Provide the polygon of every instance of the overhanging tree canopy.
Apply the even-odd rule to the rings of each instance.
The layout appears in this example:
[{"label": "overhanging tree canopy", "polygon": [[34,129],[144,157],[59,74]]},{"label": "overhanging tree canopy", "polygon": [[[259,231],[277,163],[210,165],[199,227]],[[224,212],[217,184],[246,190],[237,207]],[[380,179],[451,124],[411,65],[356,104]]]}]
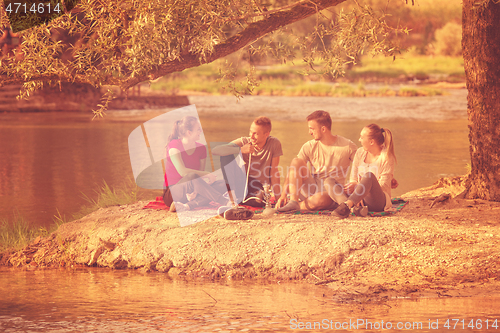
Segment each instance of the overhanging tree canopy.
[{"label": "overhanging tree canopy", "polygon": [[[394,56],[400,51],[389,36],[399,31],[388,26],[381,16],[367,7],[357,6],[353,12],[332,15],[331,7],[341,4],[347,0],[305,0],[301,1],[277,0],[270,3],[259,0],[223,0],[211,1],[189,0],[150,0],[146,1],[130,0],[83,0],[73,11],[49,23],[23,32],[23,58],[18,60],[12,59],[3,60],[0,72],[1,84],[23,83],[27,93],[39,87],[45,82],[76,82],[89,83],[95,86],[114,85],[127,89],[139,83],[219,59],[246,47],[253,52],[273,52],[292,59],[298,55],[311,64],[320,57],[324,62],[326,71],[335,75],[341,73],[345,62],[354,60],[359,51],[369,48],[374,52]],[[271,41],[263,43],[262,38],[284,27],[315,14],[319,16],[308,35],[296,36],[293,43],[282,44]],[[0,23],[5,23],[6,16],[2,15]]]}]

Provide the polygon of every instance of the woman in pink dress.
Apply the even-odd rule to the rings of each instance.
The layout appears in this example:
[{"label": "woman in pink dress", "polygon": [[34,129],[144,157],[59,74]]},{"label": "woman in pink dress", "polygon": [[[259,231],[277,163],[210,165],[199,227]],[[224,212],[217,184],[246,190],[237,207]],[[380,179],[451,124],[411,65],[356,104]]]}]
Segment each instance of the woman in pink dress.
[{"label": "woman in pink dress", "polygon": [[206,146],[198,142],[202,131],[201,126],[197,118],[192,116],[186,116],[180,120],[176,121],[166,146],[166,166],[165,181],[166,189],[163,198],[165,204],[171,207],[171,211],[180,211],[191,210],[200,207],[207,206],[212,202],[223,205],[228,202],[223,195],[226,191],[226,186],[223,180],[216,181],[215,176],[208,171],[204,171],[207,158],[207,150]]}]

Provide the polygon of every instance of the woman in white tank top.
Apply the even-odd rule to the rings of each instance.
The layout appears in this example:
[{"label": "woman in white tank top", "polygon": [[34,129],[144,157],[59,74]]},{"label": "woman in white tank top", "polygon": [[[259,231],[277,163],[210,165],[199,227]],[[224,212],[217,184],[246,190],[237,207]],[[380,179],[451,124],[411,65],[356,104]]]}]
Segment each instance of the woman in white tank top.
[{"label": "woman in white tank top", "polygon": [[388,210],[392,207],[391,202],[391,188],[397,187],[397,182],[393,179],[393,175],[396,162],[392,132],[388,129],[382,128],[375,124],[370,124],[361,131],[359,140],[363,146],[357,150],[354,158],[351,172],[350,181],[344,187],[345,192],[349,193],[349,198],[334,211],[331,215],[343,218],[348,217],[352,209],[355,214],[359,216],[366,216],[369,211],[378,212]]}]

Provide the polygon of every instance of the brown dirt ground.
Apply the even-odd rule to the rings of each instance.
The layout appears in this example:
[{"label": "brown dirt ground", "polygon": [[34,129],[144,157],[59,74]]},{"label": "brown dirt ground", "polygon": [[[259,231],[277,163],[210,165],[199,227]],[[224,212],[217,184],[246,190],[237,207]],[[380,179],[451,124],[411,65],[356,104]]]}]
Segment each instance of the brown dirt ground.
[{"label": "brown dirt ground", "polygon": [[[274,215],[270,218],[259,215],[248,221],[227,221],[218,216],[186,227],[180,227],[176,213],[142,208],[147,202],[101,209],[79,220],[62,225],[55,233],[44,239],[37,239],[21,251],[0,253],[0,264],[28,269],[65,266],[73,269],[84,266],[138,269],[144,272],[155,271],[165,272],[173,278],[188,278],[210,280],[225,279],[262,279],[275,281],[296,280],[314,284],[324,284],[335,290],[338,302],[356,299],[381,299],[394,294],[416,296],[431,294],[442,296],[463,296],[500,290],[500,263],[498,259],[500,232],[499,222],[500,202],[460,199],[462,178],[457,177],[450,179],[442,179],[431,187],[408,193],[403,196],[410,203],[396,215],[384,217],[351,217],[342,220],[320,215]],[[431,209],[430,205],[441,193],[451,193],[453,198],[437,203]]]}]

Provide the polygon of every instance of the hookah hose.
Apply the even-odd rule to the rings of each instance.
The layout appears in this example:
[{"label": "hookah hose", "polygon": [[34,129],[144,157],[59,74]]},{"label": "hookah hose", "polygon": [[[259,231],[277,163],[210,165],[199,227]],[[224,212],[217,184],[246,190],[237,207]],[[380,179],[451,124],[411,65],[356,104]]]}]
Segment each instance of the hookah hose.
[{"label": "hookah hose", "polygon": [[[265,204],[265,208],[263,212],[262,211],[263,215],[267,216],[271,215],[275,213],[275,209],[271,208],[271,207],[267,199],[267,192],[263,195],[265,196],[264,200]],[[247,172],[246,180],[245,189],[244,195],[246,195],[248,188],[248,186],[249,172]],[[245,203],[251,199],[257,199],[255,200],[261,201],[262,199],[255,197],[250,197],[245,199],[240,203]],[[248,168],[250,168],[252,155],[253,154],[249,153],[249,157]]]},{"label": "hookah hose", "polygon": [[[249,169],[246,176],[245,189],[244,194],[245,196],[248,190],[248,185],[249,173]],[[259,200],[259,201],[263,199],[261,199],[257,197],[249,197],[245,199],[240,203],[245,203],[250,200],[253,199]],[[253,154],[249,153],[249,157],[248,168],[250,169],[252,155]]]}]

